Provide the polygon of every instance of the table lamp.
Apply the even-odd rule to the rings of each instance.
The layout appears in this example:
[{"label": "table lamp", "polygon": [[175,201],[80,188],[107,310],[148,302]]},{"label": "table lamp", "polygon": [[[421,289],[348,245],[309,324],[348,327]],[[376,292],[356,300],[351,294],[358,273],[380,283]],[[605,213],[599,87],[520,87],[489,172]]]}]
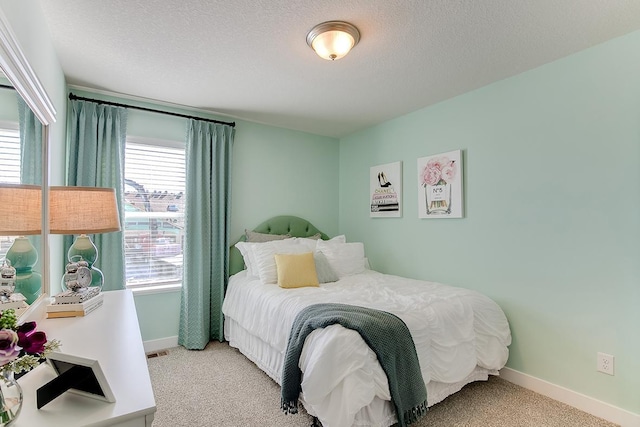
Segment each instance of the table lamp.
[{"label": "table lamp", "polygon": [[0,236],[17,236],[5,257],[16,270],[15,285],[14,293],[21,294],[25,297],[28,304],[33,303],[41,293],[42,287],[42,274],[31,270],[38,260],[38,254],[36,249],[25,235],[41,235],[41,216],[42,196],[41,187],[34,185],[8,184],[2,183],[0,187]]},{"label": "table lamp", "polygon": [[80,258],[87,262],[92,276],[90,286],[97,286],[101,289],[104,282],[104,275],[94,264],[98,257],[98,251],[88,234],[93,234],[120,231],[119,212],[114,188],[57,186],[51,186],[49,192],[49,222],[51,234],[79,234],[67,253],[69,262],[76,261]]}]

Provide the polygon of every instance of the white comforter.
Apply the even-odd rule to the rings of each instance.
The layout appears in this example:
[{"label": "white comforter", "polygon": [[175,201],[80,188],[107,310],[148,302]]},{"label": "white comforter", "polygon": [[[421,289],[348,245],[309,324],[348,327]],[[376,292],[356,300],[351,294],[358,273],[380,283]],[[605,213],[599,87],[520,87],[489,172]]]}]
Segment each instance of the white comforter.
[{"label": "white comforter", "polygon": [[[466,289],[383,274],[368,270],[364,273],[346,277],[337,282],[324,284],[317,288],[282,289],[276,285],[265,285],[255,278],[247,278],[245,271],[231,277],[222,312],[252,334],[259,337],[281,353],[285,353],[289,332],[296,314],[304,307],[315,303],[338,302],[363,306],[393,313],[403,320],[411,332],[416,348],[424,382],[456,383],[466,378],[477,365],[493,371],[501,369],[506,363],[511,339],[509,326],[503,312],[495,302],[480,293]],[[353,425],[355,414],[374,399],[391,400],[386,377],[374,354],[356,332],[334,325],[313,333],[307,338],[299,366],[304,373],[302,386],[304,403],[307,410],[318,417],[325,427]]]}]

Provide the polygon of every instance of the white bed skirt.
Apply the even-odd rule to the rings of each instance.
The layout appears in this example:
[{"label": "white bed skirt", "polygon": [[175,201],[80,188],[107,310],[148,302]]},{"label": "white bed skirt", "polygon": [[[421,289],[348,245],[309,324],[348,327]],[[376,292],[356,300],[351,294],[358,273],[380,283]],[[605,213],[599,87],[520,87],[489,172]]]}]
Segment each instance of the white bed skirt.
[{"label": "white bed skirt", "polygon": [[[281,385],[281,374],[284,356],[283,354],[258,337],[251,334],[232,319],[225,317],[224,328],[225,338],[231,347],[236,348],[277,383]],[[367,406],[363,408],[356,414],[354,426],[379,427],[387,427],[393,425],[397,421],[394,408],[391,402],[374,397],[373,401]],[[464,380],[454,383],[444,383],[432,381],[426,384],[428,406],[431,406],[462,389],[465,385],[475,381],[487,380],[489,375],[498,375],[498,371],[488,369],[477,366]],[[316,415],[308,408],[305,404],[305,408],[312,415]],[[304,396],[301,396],[301,400],[304,406]]]}]

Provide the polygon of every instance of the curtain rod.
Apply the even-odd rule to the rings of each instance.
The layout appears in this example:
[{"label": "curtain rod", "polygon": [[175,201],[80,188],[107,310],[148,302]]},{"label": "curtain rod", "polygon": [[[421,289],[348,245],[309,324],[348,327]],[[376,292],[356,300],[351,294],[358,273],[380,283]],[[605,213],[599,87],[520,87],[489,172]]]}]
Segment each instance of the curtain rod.
[{"label": "curtain rod", "polygon": [[0,88],[7,89],[11,89],[15,90],[16,89],[12,86],[8,85],[0,84]]},{"label": "curtain rod", "polygon": [[200,120],[210,122],[227,125],[235,128],[235,122],[226,122],[212,119],[204,118],[193,116],[177,113],[149,108],[136,106],[113,102],[94,99],[78,96],[70,92],[69,97],[70,100],[80,100],[93,102],[101,104],[140,110],[144,111],[157,113],[175,116],[190,119]]}]

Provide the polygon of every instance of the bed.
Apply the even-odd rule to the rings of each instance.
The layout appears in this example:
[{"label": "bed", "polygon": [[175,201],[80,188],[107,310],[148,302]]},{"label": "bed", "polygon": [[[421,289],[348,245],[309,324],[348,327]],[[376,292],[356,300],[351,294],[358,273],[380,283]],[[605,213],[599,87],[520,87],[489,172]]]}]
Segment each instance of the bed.
[{"label": "bed", "polygon": [[[500,307],[488,297],[471,290],[379,273],[368,268],[362,243],[345,241],[344,235],[330,238],[304,219],[289,216],[271,218],[248,233],[250,243],[243,237],[230,251],[230,277],[223,307],[225,317],[224,330],[226,340],[278,383],[282,385],[282,368],[289,333],[295,317],[303,308],[320,303],[345,303],[393,313],[407,325],[414,342],[423,379],[426,385],[428,406],[434,405],[473,381],[486,380],[489,375],[495,375],[506,364],[511,337],[508,322]],[[299,363],[303,373],[300,400],[309,414],[318,418],[324,427],[363,426],[385,427],[393,425],[397,420],[386,377],[374,353],[356,332],[337,324],[313,331],[306,339]],[[305,272],[284,269],[285,261],[305,258],[308,262],[309,252],[313,257],[318,286],[290,286],[304,282]],[[283,262],[275,264],[274,257]]]}]

